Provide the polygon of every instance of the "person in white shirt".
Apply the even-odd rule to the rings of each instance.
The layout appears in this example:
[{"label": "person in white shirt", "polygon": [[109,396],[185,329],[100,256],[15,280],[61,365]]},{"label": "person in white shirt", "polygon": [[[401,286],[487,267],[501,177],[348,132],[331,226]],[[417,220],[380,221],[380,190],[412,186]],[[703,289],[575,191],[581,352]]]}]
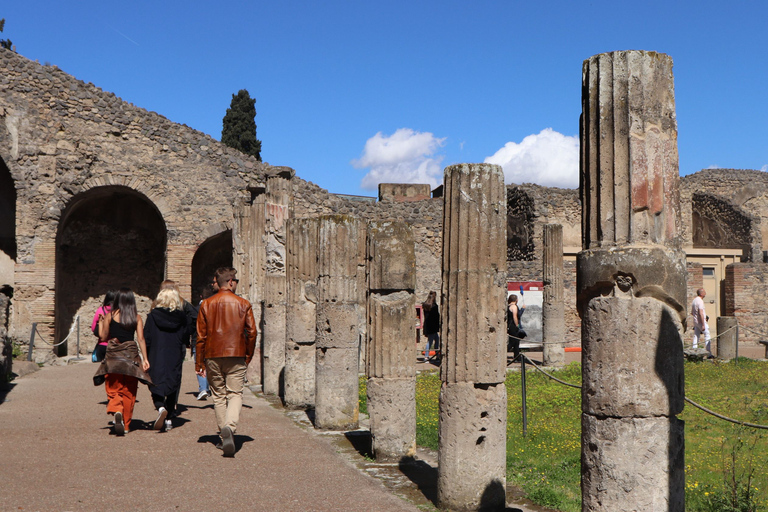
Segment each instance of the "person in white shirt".
[{"label": "person in white shirt", "polygon": [[704,334],[705,344],[705,348],[711,357],[711,338],[709,328],[707,322],[708,318],[705,312],[704,298],[706,295],[706,291],[702,288],[697,289],[697,297],[692,301],[691,314],[693,318],[694,325],[693,348],[698,348],[698,343],[701,338],[701,335]]}]

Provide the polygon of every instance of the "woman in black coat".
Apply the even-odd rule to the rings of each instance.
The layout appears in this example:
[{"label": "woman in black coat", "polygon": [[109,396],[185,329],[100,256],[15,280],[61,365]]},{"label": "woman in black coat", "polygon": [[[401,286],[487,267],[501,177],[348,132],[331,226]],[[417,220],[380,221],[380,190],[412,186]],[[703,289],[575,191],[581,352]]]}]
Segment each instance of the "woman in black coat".
[{"label": "woman in black coat", "polygon": [[145,323],[144,332],[150,365],[150,374],[154,384],[149,387],[158,416],[153,425],[153,429],[169,431],[172,427],[172,420],[176,415],[176,408],[181,384],[182,368],[186,350],[186,342],[189,336],[187,316],[182,308],[182,301],[178,292],[175,288],[162,288]]}]

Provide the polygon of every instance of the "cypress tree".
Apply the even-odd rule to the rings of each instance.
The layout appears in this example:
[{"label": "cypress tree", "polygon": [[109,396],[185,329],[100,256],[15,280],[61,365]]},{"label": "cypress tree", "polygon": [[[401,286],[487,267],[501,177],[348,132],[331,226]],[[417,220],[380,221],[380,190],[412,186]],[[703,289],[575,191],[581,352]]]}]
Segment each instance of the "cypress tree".
[{"label": "cypress tree", "polygon": [[[10,50],[13,50],[13,46],[11,40],[9,39],[0,39],[0,47]],[[0,32],[3,32],[4,28],[5,20],[4,18],[0,20]]]},{"label": "cypress tree", "polygon": [[231,104],[223,119],[223,126],[221,138],[221,142],[244,153],[254,156],[261,162],[261,141],[256,138],[255,107],[256,100],[251,98],[247,90],[242,88],[237,94],[233,94]]}]

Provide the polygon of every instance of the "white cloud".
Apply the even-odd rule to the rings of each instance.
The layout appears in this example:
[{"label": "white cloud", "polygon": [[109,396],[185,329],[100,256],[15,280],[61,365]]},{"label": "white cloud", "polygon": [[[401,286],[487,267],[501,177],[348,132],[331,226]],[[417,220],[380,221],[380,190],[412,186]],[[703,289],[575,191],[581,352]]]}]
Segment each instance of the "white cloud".
[{"label": "white cloud", "polygon": [[505,183],[534,183],[544,186],[567,188],[579,188],[579,138],[574,136],[566,136],[555,131],[550,128],[546,128],[539,133],[527,136],[519,143],[511,142],[507,143],[493,155],[485,159],[485,163],[491,163],[501,165],[505,175]]},{"label": "white cloud", "polygon": [[767,164],[763,166],[762,166],[760,170],[764,172],[768,172],[768,164]]},{"label": "white cloud", "polygon": [[351,164],[356,168],[370,168],[370,171],[362,178],[361,188],[374,191],[380,183],[428,183],[434,188],[442,182],[442,173],[441,162],[444,156],[435,154],[438,149],[443,146],[446,138],[437,138],[431,133],[427,132],[421,133],[408,128],[401,128],[389,137],[379,132],[367,140],[361,158],[352,160]]}]

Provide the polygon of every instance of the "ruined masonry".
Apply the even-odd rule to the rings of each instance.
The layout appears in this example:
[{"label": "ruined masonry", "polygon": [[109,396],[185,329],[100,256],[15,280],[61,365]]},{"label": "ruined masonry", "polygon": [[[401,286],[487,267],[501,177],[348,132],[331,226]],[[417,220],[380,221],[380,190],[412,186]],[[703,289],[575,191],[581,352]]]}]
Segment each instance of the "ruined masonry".
[{"label": "ruined masonry", "polygon": [[291,196],[291,181],[295,172],[289,168],[279,168],[278,172],[268,176],[266,182],[264,246],[266,251],[266,273],[264,279],[264,296],[262,349],[263,371],[262,378],[263,392],[267,394],[282,395],[285,362],[287,282],[286,278],[285,231],[285,223],[290,214]]},{"label": "ruined masonry", "polygon": [[583,251],[578,254],[578,304],[582,317],[583,368],[582,405],[582,511],[684,511],[684,425],[677,417],[684,405],[682,322],[686,314],[685,256],[681,249],[677,138],[671,57],[651,52],[629,51],[596,55],[584,62],[581,156]]},{"label": "ruined masonry", "polygon": [[287,303],[285,355],[284,403],[287,407],[304,408],[315,407],[315,348],[316,329],[318,225],[318,218],[304,218],[286,220]]},{"label": "ruined masonry", "polygon": [[360,333],[359,318],[365,316],[361,311],[358,270],[358,263],[365,260],[365,224],[360,220],[347,215],[321,216],[318,232],[318,297],[316,317],[316,353],[315,428],[329,430],[357,429],[359,417],[359,393],[358,366],[360,343]]},{"label": "ruined masonry", "polygon": [[463,164],[446,167],[444,178],[444,196],[442,282],[443,319],[441,337],[445,353],[441,367],[442,386],[439,399],[438,506],[452,510],[476,510],[481,507],[504,507],[506,491],[506,421],[507,395],[504,383],[506,372],[506,325],[505,321],[506,267],[506,193],[501,166],[487,164]]},{"label": "ruined masonry", "polygon": [[367,236],[368,316],[368,337],[366,363],[368,409],[373,452],[377,460],[398,460],[415,454],[416,444],[415,356],[414,352],[415,268],[414,237],[410,226],[403,222],[379,221],[369,223]]},{"label": "ruined masonry", "polygon": [[564,351],[565,345],[564,297],[563,270],[563,234],[562,225],[556,224],[548,224],[543,227],[543,283],[544,287],[543,294],[542,320],[543,326],[543,363],[548,366],[560,366],[564,365],[565,355]]}]

